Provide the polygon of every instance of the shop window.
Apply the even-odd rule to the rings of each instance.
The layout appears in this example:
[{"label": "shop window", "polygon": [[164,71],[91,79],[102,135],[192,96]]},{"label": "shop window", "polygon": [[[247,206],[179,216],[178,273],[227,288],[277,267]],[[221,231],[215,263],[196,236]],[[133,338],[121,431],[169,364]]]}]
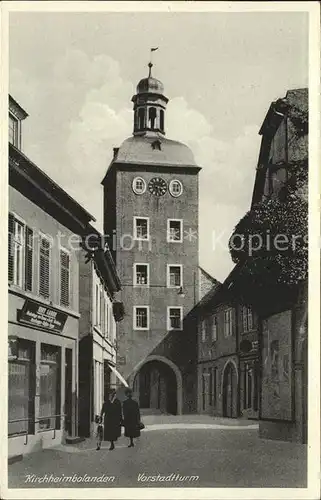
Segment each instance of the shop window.
[{"label": "shop window", "polygon": [[60,429],[60,421],[61,417],[60,406],[61,406],[60,402],[61,362],[61,351],[60,347],[42,344],[41,349],[40,378],[40,385],[39,430],[56,429]]},{"label": "shop window", "polygon": [[31,342],[18,339],[17,342],[17,354],[9,357],[8,370],[8,435],[30,434],[34,433],[34,410],[35,388],[35,379],[34,375],[35,369],[34,361],[35,353],[35,344]]}]

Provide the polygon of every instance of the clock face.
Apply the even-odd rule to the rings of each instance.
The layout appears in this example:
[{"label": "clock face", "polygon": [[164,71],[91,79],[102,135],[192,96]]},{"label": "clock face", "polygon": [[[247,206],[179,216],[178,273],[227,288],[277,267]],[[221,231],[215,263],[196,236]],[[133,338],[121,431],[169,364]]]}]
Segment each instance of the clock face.
[{"label": "clock face", "polygon": [[156,196],[162,196],[166,193],[167,189],[167,185],[164,179],[157,177],[152,179],[151,179],[149,183],[148,188],[151,194],[153,194]]}]

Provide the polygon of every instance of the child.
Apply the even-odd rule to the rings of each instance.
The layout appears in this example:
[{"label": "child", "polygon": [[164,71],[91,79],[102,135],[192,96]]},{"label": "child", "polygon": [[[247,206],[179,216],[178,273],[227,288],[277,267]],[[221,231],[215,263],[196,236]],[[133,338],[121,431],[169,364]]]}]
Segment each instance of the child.
[{"label": "child", "polygon": [[98,415],[96,415],[95,419],[95,423],[98,424],[97,427],[96,437],[97,439],[97,446],[96,451],[100,450],[101,446],[101,443],[103,439],[103,428],[102,417]]}]

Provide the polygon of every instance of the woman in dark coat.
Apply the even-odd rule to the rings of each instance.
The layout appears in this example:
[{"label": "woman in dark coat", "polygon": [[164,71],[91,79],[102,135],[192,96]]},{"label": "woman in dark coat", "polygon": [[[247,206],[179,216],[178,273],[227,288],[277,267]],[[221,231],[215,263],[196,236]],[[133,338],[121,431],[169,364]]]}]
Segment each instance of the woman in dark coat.
[{"label": "woman in dark coat", "polygon": [[[105,401],[103,405],[101,413],[101,417],[105,416],[104,417],[104,441],[110,441],[111,444],[109,450],[113,450],[115,448],[114,443],[121,435],[122,412],[121,405],[120,401],[116,397],[116,392],[113,388],[110,392],[109,397],[105,397]],[[99,450],[101,446],[97,445],[97,450]]]},{"label": "woman in dark coat", "polygon": [[132,391],[128,388],[125,393],[127,398],[123,403],[123,419],[125,430],[125,436],[130,438],[130,443],[128,447],[133,447],[134,445],[133,438],[136,438],[140,436],[140,412],[138,403],[132,399]]}]

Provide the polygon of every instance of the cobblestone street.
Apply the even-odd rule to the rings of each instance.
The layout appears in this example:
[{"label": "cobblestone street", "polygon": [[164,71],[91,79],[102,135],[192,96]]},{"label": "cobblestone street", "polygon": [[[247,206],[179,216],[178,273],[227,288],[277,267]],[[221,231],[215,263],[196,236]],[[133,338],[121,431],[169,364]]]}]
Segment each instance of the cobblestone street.
[{"label": "cobblestone street", "polygon": [[[161,415],[143,417],[146,428],[134,448],[127,449],[127,440],[123,436],[118,440],[115,451],[108,451],[109,443],[104,443],[101,451],[96,451],[95,440],[89,439],[75,446],[64,445],[25,456],[22,461],[9,466],[9,487],[40,487],[152,487],[267,487],[306,487],[306,446],[290,443],[258,439],[258,424],[254,421],[216,419],[200,416],[185,416],[177,417]],[[74,477],[58,484],[53,479],[57,477]],[[89,477],[99,477],[100,481],[89,481]],[[42,483],[37,482],[43,478]]]}]

